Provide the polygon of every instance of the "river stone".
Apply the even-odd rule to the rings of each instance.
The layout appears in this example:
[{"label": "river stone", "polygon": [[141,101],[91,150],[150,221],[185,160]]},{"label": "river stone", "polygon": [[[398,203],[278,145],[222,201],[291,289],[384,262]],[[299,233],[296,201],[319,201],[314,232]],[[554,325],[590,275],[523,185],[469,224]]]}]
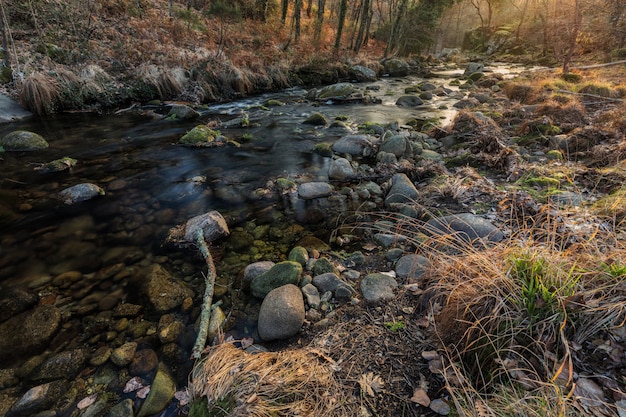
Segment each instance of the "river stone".
[{"label": "river stone", "polygon": [[410,148],[407,140],[405,136],[399,135],[393,135],[384,141],[381,145],[379,149],[380,152],[385,152],[393,154],[398,157],[406,156],[409,152]]},{"label": "river stone", "polygon": [[180,138],[179,143],[184,145],[200,147],[208,146],[214,143],[216,138],[219,134],[218,132],[212,129],[205,125],[198,125],[191,130]]},{"label": "river stone", "polygon": [[304,267],[309,261],[309,256],[308,252],[304,247],[300,246],[296,246],[289,252],[288,257],[288,261],[293,261],[298,263]]},{"label": "river stone", "polygon": [[170,109],[166,117],[172,117],[178,119],[185,120],[189,120],[197,118],[200,116],[200,113],[195,110],[187,105],[179,104],[172,104]]},{"label": "river stone", "polygon": [[320,89],[317,95],[317,99],[323,100],[337,98],[345,98],[349,96],[355,92],[356,88],[351,83],[347,83],[339,83],[327,86]]},{"label": "river stone", "polygon": [[[195,243],[197,238],[198,233],[202,230],[205,242],[211,242],[223,236],[229,235],[229,229],[225,219],[218,211],[209,211],[211,212],[196,216],[188,220],[185,225],[184,239],[186,242]],[[172,232],[170,232],[170,236],[172,236]]]},{"label": "river stone", "polygon": [[314,275],[319,275],[331,272],[333,273],[337,271],[336,270],[332,263],[326,258],[320,258],[316,260],[313,266],[312,271]]},{"label": "river stone", "polygon": [[111,355],[112,351],[111,347],[105,346],[101,346],[92,354],[89,361],[90,365],[97,366],[102,365],[108,361]]},{"label": "river stone", "polygon": [[328,121],[324,115],[318,112],[316,112],[307,117],[303,123],[303,124],[307,124],[317,126],[324,126],[329,123],[328,122]]},{"label": "river stone", "polygon": [[355,156],[370,156],[373,152],[373,145],[368,135],[362,135],[359,134],[355,135],[347,135],[341,138],[332,145],[332,148],[334,152],[342,154],[347,154]]},{"label": "river stone", "polygon": [[133,403],[132,399],[128,398],[111,407],[106,417],[134,417],[133,407]]},{"label": "river stone", "polygon": [[354,177],[354,171],[350,163],[347,159],[343,158],[339,158],[332,161],[329,168],[328,176],[330,179],[341,180],[345,180]]},{"label": "river stone", "polygon": [[317,309],[321,303],[319,290],[312,284],[309,283],[303,286],[301,290],[310,308]]},{"label": "river stone", "polygon": [[32,113],[26,110],[19,105],[19,103],[7,96],[0,93],[0,124],[19,120],[28,117],[32,116]]},{"label": "river stone", "polygon": [[306,235],[299,240],[296,244],[297,246],[301,246],[305,248],[309,252],[315,251],[324,252],[330,251],[330,246],[326,243],[320,239],[315,236],[311,235]]},{"label": "river stone", "polygon": [[3,322],[29,309],[35,305],[39,298],[36,293],[29,289],[9,287],[10,288],[3,288],[0,294],[0,322]]},{"label": "river stone", "polygon": [[351,71],[358,82],[372,82],[377,80],[377,75],[375,71],[369,68],[360,65],[356,65],[351,67]]},{"label": "river stone", "polygon": [[80,349],[61,352],[49,358],[38,367],[32,375],[28,379],[37,383],[42,383],[49,382],[54,380],[63,379],[73,380],[76,375],[81,371],[87,359],[85,353]]},{"label": "river stone", "polygon": [[0,147],[4,148],[5,151],[32,151],[45,149],[49,147],[48,142],[43,137],[36,133],[22,130],[14,131],[6,135],[0,139]]},{"label": "river stone", "polygon": [[411,95],[406,95],[399,97],[396,101],[395,105],[402,107],[415,107],[419,106],[423,104],[423,100],[418,97],[419,96]]},{"label": "river stone", "polygon": [[90,183],[81,183],[65,189],[59,192],[58,194],[60,198],[65,204],[70,205],[89,200],[95,197],[105,195],[105,191],[100,187],[94,184]]},{"label": "river stone", "polygon": [[287,284],[298,284],[303,270],[302,265],[296,262],[290,261],[284,261],[274,265],[270,270],[254,278],[251,283],[251,294],[258,298],[263,298],[272,290]]},{"label": "river stone", "polygon": [[181,322],[176,320],[158,329],[158,336],[161,343],[165,344],[174,342],[178,340],[182,334],[186,326]]},{"label": "river stone", "polygon": [[397,58],[393,58],[387,60],[383,62],[385,72],[389,74],[389,76],[396,77],[403,77],[409,74],[409,66],[407,62],[403,60]]},{"label": "river stone", "polygon": [[38,353],[48,346],[52,338],[56,333],[59,328],[61,320],[61,313],[56,307],[49,305],[44,305],[17,315],[0,324],[0,365],[12,359],[22,357],[27,355],[32,356]]},{"label": "river stone", "polygon": [[330,184],[323,182],[310,182],[308,183],[300,184],[298,187],[298,193],[301,199],[307,200],[329,196],[333,192],[333,188]]},{"label": "river stone", "polygon": [[469,97],[471,98],[465,98],[457,102],[452,106],[459,109],[463,109],[474,108],[480,105],[480,103],[477,99],[473,98]]},{"label": "river stone", "polygon": [[466,67],[466,68],[463,74],[467,76],[474,73],[482,73],[484,70],[484,65],[483,63],[473,62],[469,62]]},{"label": "river stone", "polygon": [[429,260],[423,256],[415,254],[411,254],[403,256],[399,259],[395,266],[395,271],[397,276],[401,278],[419,278],[425,271],[429,265]]},{"label": "river stone", "polygon": [[385,204],[388,205],[395,203],[408,203],[414,201],[418,196],[418,191],[406,174],[402,173],[397,173],[392,178],[392,185],[385,199]]},{"label": "river stone", "polygon": [[366,301],[373,302],[395,298],[394,291],[398,286],[397,281],[392,277],[388,275],[380,273],[370,273],[361,282],[361,291]]},{"label": "river stone", "polygon": [[129,375],[136,376],[145,377],[158,367],[158,358],[157,354],[154,350],[149,348],[147,348],[136,351],[129,365]]},{"label": "river stone", "polygon": [[491,242],[500,242],[504,237],[503,233],[489,221],[483,218],[470,213],[462,213],[460,214],[455,214],[429,220],[425,226],[425,230],[432,235],[453,235],[458,239],[465,242],[473,242],[479,239],[485,239]]},{"label": "river stone", "polygon": [[139,411],[136,417],[143,417],[155,415],[161,412],[167,406],[174,396],[176,388],[175,382],[170,373],[163,364],[159,364],[158,370],[154,379],[151,385],[150,391]]},{"label": "river stone", "polygon": [[260,309],[258,321],[258,332],[261,339],[267,342],[275,340],[287,339],[297,334],[304,322],[305,316],[304,300],[300,288],[292,284],[288,284],[277,288],[269,292],[263,301]]},{"label": "river stone", "polygon": [[328,291],[335,293],[334,292],[339,285],[343,283],[339,277],[334,273],[332,272],[329,272],[314,276],[312,283],[318,290],[322,294]]},{"label": "river stone", "polygon": [[113,350],[110,358],[113,363],[118,366],[122,367],[127,365],[131,362],[135,355],[137,348],[138,344],[135,342],[128,342]]},{"label": "river stone", "polygon": [[164,313],[180,306],[186,298],[195,296],[193,292],[184,282],[173,276],[159,264],[155,264],[144,269],[142,276],[142,285],[139,292],[146,298],[150,306],[158,313]]},{"label": "river stone", "polygon": [[[242,283],[245,288],[248,288],[253,279],[262,274],[270,270],[275,264],[274,262],[270,261],[259,261],[246,266],[243,273]],[[288,260],[293,260],[292,258]]]},{"label": "river stone", "polygon": [[69,388],[68,382],[64,380],[58,380],[52,382],[36,386],[27,391],[21,398],[12,405],[6,415],[8,417],[29,417],[33,416],[39,412],[50,409],[62,398]]}]

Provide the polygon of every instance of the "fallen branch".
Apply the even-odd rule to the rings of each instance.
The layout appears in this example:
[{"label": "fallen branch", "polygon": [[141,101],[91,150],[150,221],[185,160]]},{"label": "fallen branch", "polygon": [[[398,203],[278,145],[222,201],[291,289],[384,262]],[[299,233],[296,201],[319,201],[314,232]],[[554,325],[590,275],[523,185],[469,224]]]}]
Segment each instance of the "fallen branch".
[{"label": "fallen branch", "polygon": [[178,226],[171,229],[166,240],[180,246],[184,246],[192,244],[201,252],[207,266],[208,270],[205,280],[205,291],[201,308],[199,328],[198,334],[192,350],[191,358],[196,359],[200,358],[206,344],[212,310],[212,305],[216,275],[216,271],[212,256],[207,242],[210,242],[218,238],[230,234],[225,220],[218,211],[213,211],[188,220],[185,226]]},{"label": "fallen branch", "polygon": [[589,69],[596,68],[605,67],[622,64],[626,64],[626,60],[619,60],[621,61],[616,61],[608,63],[583,66],[570,67],[570,69]]},{"label": "fallen branch", "polygon": [[621,102],[626,102],[626,100],[622,99],[607,97],[604,96],[587,93],[579,93],[566,90],[556,89],[558,90],[553,90],[556,92],[566,94],[576,95],[589,97],[606,100],[608,101]]}]

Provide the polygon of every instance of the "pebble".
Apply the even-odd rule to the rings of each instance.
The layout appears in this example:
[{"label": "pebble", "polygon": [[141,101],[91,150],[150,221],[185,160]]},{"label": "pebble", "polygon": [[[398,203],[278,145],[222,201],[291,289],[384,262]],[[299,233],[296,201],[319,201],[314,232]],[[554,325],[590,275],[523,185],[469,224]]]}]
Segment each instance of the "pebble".
[{"label": "pebble", "polygon": [[90,359],[89,363],[94,366],[98,366],[102,365],[108,361],[112,353],[112,349],[107,346],[101,346],[93,353]]},{"label": "pebble", "polygon": [[114,349],[111,355],[111,361],[115,364],[119,366],[125,366],[129,364],[133,358],[135,354],[138,344],[135,342],[129,342],[124,344],[118,348]]}]

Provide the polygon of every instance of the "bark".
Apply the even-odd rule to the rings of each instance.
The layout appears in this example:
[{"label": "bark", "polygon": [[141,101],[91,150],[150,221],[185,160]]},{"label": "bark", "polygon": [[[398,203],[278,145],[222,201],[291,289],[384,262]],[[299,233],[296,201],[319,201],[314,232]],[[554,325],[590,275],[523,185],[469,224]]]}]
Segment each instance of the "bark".
[{"label": "bark", "polygon": [[281,22],[284,24],[286,22],[288,10],[288,0],[281,0]]},{"label": "bark", "polygon": [[384,57],[387,57],[392,50],[396,47],[397,40],[403,18],[406,14],[407,10],[408,0],[402,0],[399,7],[391,29],[390,36],[384,53]]},{"label": "bark", "polygon": [[4,67],[10,67],[10,62],[9,57],[10,55],[9,51],[6,30],[9,28],[5,28],[5,19],[6,19],[4,10],[4,6],[3,2],[0,2],[1,13],[0,18],[0,31],[2,38],[2,49],[4,57],[3,62]]},{"label": "bark", "polygon": [[317,15],[315,23],[315,27],[314,38],[318,42],[321,38],[322,31],[324,19],[325,7],[326,0],[318,0],[318,8]]},{"label": "bark", "polygon": [[357,54],[363,45],[366,38],[366,35],[369,29],[369,25],[371,21],[372,13],[371,0],[363,0],[360,16],[360,23],[354,46],[354,50]]},{"label": "bark", "polygon": [[301,17],[302,1],[304,0],[295,0],[294,13],[294,18],[295,38],[295,42],[298,43],[300,38],[301,30]]},{"label": "bark", "polygon": [[336,52],[339,48],[341,43],[341,38],[345,22],[347,11],[347,0],[341,0],[338,20],[338,24],[336,38],[334,48]]},{"label": "bark", "polygon": [[571,24],[571,29],[569,35],[568,43],[565,55],[563,61],[563,68],[562,66],[563,73],[569,73],[569,66],[577,45],[577,38],[580,30],[582,18],[582,13],[581,9],[580,0],[575,0],[575,4],[573,20]]}]

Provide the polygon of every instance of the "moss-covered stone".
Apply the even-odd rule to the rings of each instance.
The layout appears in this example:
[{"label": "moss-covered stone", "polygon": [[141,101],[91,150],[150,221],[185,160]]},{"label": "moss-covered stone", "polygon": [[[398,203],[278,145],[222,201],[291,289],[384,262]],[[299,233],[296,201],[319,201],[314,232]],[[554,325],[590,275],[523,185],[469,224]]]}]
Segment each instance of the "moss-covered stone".
[{"label": "moss-covered stone", "polygon": [[280,178],[276,179],[275,183],[278,189],[281,193],[287,192],[292,190],[296,190],[297,186],[297,185],[294,181],[284,178]]},{"label": "moss-covered stone", "polygon": [[11,68],[4,66],[0,66],[0,84],[6,84],[12,81],[13,80],[13,76]]},{"label": "moss-covered stone", "polygon": [[318,112],[311,114],[302,124],[306,124],[318,126],[325,126],[328,122],[326,118],[323,114],[322,114]]},{"label": "moss-covered stone", "polygon": [[219,136],[220,133],[204,125],[198,125],[182,137],[180,138],[179,143],[186,145],[195,146],[207,146],[214,142],[216,137]]},{"label": "moss-covered stone", "polygon": [[303,269],[301,263],[290,261],[284,261],[275,265],[266,272],[254,278],[250,287],[252,295],[258,298],[263,298],[271,291],[276,288],[289,284],[298,285]]},{"label": "moss-covered stone", "polygon": [[322,156],[327,157],[331,157],[333,156],[332,145],[328,143],[323,142],[315,145],[313,149],[313,152]]},{"label": "moss-covered stone", "polygon": [[14,131],[6,135],[0,139],[0,146],[4,148],[7,151],[34,151],[48,148],[49,146],[48,142],[39,134],[27,131],[19,130],[18,131]]},{"label": "moss-covered stone", "polygon": [[546,155],[546,157],[550,160],[555,160],[559,161],[564,159],[563,154],[561,151],[557,150],[550,150]]}]

